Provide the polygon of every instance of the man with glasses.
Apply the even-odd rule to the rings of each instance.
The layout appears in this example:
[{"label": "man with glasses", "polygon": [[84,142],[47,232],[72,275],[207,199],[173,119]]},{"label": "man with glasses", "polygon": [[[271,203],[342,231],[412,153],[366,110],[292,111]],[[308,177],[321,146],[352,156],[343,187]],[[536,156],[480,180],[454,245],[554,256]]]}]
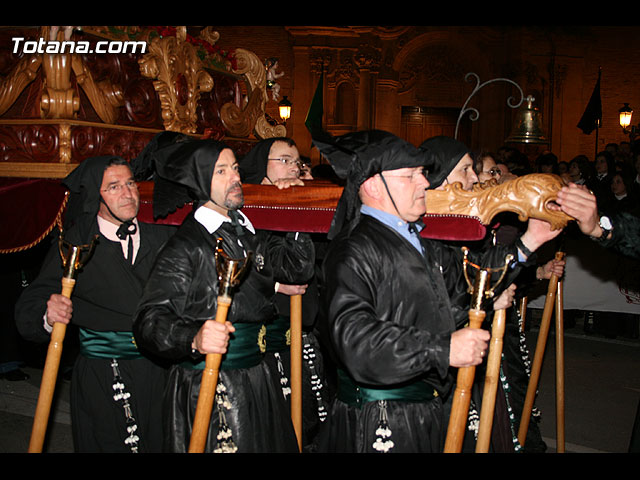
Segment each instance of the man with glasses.
[{"label": "man with glasses", "polygon": [[124,158],[105,156],[85,159],[62,183],[71,191],[65,218],[64,240],[74,245],[87,245],[98,235],[93,253],[79,273],[70,299],[60,294],[63,269],[57,243],[51,247],[37,278],[23,293],[16,306],[16,323],[21,334],[29,341],[48,343],[54,322],[73,325],[79,333],[80,351],[73,369],[71,388],[71,412],[74,447],[77,452],[160,452],[163,434],[159,399],[163,392],[166,371],[164,366],[138,349],[131,332],[133,315],[157,252],[174,231],[172,227],[141,223],[137,219],[140,200],[138,189],[128,162]]},{"label": "man with glasses", "polygon": [[[452,368],[479,365],[485,354],[490,333],[477,329],[456,329],[457,317],[467,312],[453,309],[462,303],[458,297],[468,296],[462,270],[462,252],[420,237],[421,218],[425,215],[425,191],[429,186],[424,169],[424,158],[415,147],[391,134],[379,130],[349,134],[336,138],[314,138],[314,143],[346,182],[329,234],[332,241],[323,264],[321,286],[321,339],[330,350],[337,367],[338,389],[327,419],[318,439],[319,450],[329,452],[442,452],[447,421],[443,407],[443,398],[450,393],[454,374]],[[487,266],[503,266],[507,252],[515,255],[517,249],[499,247],[472,261]],[[517,263],[507,277],[519,270]]]},{"label": "man with glasses", "polygon": [[[265,339],[267,364],[271,367],[280,383],[284,397],[289,401],[291,388],[290,375],[290,301],[292,295],[302,295],[302,310],[303,346],[305,357],[310,359],[303,364],[303,446],[308,447],[324,414],[326,394],[326,384],[324,380],[322,356],[313,333],[318,307],[318,297],[317,282],[314,276],[304,284],[300,285],[277,284],[274,302],[277,308],[278,315],[267,324]],[[238,162],[243,184],[252,184],[273,185],[280,189],[286,189],[295,186],[305,186],[304,180],[313,180],[306,165],[302,161],[294,139],[283,137],[275,137],[260,141]],[[282,236],[282,232],[271,232],[277,236]],[[316,251],[322,251],[321,245]]]},{"label": "man with glasses", "polygon": [[301,178],[305,166],[301,160],[299,152],[293,139],[282,137],[276,137],[259,141],[239,162],[240,172],[243,183],[255,184],[274,185],[281,189],[296,185],[303,186],[304,184]]},{"label": "man with glasses", "polygon": [[[487,319],[493,318],[493,310],[507,309],[507,319],[504,339],[502,373],[501,379],[509,384],[509,392],[501,386],[499,393],[504,400],[497,403],[492,441],[492,451],[498,453],[513,452],[517,445],[511,435],[512,429],[516,431],[522,410],[528,382],[526,367],[527,355],[524,334],[521,330],[517,310],[511,307],[517,284],[519,296],[526,295],[526,288],[536,280],[549,279],[552,273],[559,277],[563,274],[565,261],[552,259],[540,265],[531,262],[533,258],[526,258],[528,266],[510,287],[497,298],[487,313]],[[459,182],[465,191],[473,190],[473,179],[482,181],[482,172],[476,177],[469,172],[470,152],[466,145],[458,140],[445,136],[437,136],[426,140],[421,145],[425,158],[425,163],[431,169],[428,177],[431,189],[442,190],[452,183]],[[506,212],[494,220],[494,226],[487,238],[477,242],[448,242],[457,246],[465,245],[473,250],[484,250],[497,242],[512,244],[516,238],[525,238],[524,244],[529,245],[530,229],[540,225],[541,220],[530,219],[528,223],[518,222],[516,226],[507,220],[515,218],[515,213]],[[530,423],[526,444],[528,452],[543,451],[547,448],[542,440],[537,424],[537,419],[534,414]],[[489,172],[499,183],[510,177],[500,171],[504,164],[496,164],[491,156],[485,156],[482,169]],[[472,400],[472,409],[477,411],[480,406],[479,390],[474,392]],[[471,435],[468,431],[468,438],[463,450],[474,451],[475,445]],[[476,374],[477,386],[484,383],[484,368],[479,368]],[[510,406],[516,420],[515,427],[510,425],[509,413],[506,409],[506,405]]]}]

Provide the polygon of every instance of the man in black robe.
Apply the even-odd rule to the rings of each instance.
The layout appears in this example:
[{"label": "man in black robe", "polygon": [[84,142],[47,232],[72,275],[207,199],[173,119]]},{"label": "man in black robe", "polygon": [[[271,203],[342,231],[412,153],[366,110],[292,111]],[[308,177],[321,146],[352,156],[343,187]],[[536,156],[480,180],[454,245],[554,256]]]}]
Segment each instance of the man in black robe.
[{"label": "man in black robe", "polygon": [[[285,398],[290,402],[291,394],[290,369],[290,343],[290,304],[292,295],[301,295],[302,339],[303,358],[302,369],[302,448],[309,449],[320,424],[326,415],[326,408],[328,392],[321,351],[313,331],[317,315],[319,297],[316,280],[314,276],[304,285],[277,284],[275,300],[278,314],[266,327],[265,341],[266,345],[265,359],[276,373]],[[292,139],[284,137],[274,137],[261,140],[244,156],[238,161],[242,184],[253,184],[272,185],[280,189],[287,189],[293,186],[305,186],[301,178],[303,164],[296,144]],[[317,266],[319,263],[318,254],[326,243],[324,235],[313,235]],[[276,235],[283,235],[283,232],[271,232]]]},{"label": "man in black robe", "polygon": [[98,235],[93,253],[79,273],[70,299],[60,294],[63,266],[57,243],[51,247],[36,280],[24,291],[16,305],[16,322],[21,335],[28,340],[43,343],[49,341],[54,321],[79,327],[80,351],[74,366],[71,387],[71,412],[74,447],[77,452],[160,452],[162,434],[159,398],[163,391],[166,372],[164,366],[138,349],[131,332],[133,315],[156,253],[173,232],[174,228],[138,222],[139,194],[128,162],[122,158],[105,156],[85,159],[63,182],[71,192],[65,219],[64,239],[74,245],[87,245]]},{"label": "man in black robe", "polygon": [[[134,322],[134,331],[137,342],[157,354],[172,361],[164,404],[166,432],[165,451],[185,453],[188,449],[206,354],[224,352],[219,373],[216,401],[211,417],[205,451],[250,453],[261,452],[295,452],[298,448],[288,409],[271,371],[263,360],[262,340],[264,325],[277,314],[273,301],[276,283],[301,284],[313,274],[314,246],[306,235],[277,237],[263,231],[256,231],[247,217],[241,211],[243,195],[237,162],[232,151],[222,143],[211,140],[191,140],[160,149],[154,153],[156,177],[154,191],[154,212],[161,216],[187,200],[195,202],[195,210],[186,219],[159,255],[144,292]],[[219,281],[214,253],[219,237],[227,257],[238,260],[249,258],[249,265],[234,292],[225,327],[213,320],[216,316]],[[156,210],[156,205],[162,205],[164,210]]]},{"label": "man in black robe", "polygon": [[[338,175],[347,180],[329,234],[333,240],[325,259],[321,284],[323,314],[320,321],[322,339],[331,351],[338,368],[338,392],[318,440],[318,450],[329,452],[438,452],[442,449],[447,420],[443,414],[442,397],[449,394],[455,368],[479,365],[485,355],[489,333],[480,329],[455,328],[461,311],[454,308],[466,293],[461,251],[420,238],[421,219],[425,212],[425,190],[429,184],[424,175],[424,159],[415,147],[387,132],[369,131],[346,135],[336,138],[316,137],[313,142],[331,162]],[[485,253],[473,262],[486,267],[504,266],[507,254],[518,255],[515,247],[500,247]],[[527,247],[534,250],[550,235],[548,229],[530,237]],[[505,282],[520,269],[517,263],[512,265]]]},{"label": "man in black robe", "polygon": [[[517,434],[529,380],[527,348],[519,320],[518,308],[511,308],[517,283],[519,295],[526,295],[526,289],[537,279],[549,279],[552,273],[562,278],[565,261],[553,259],[543,265],[538,266],[533,256],[527,259],[527,265],[509,289],[501,294],[487,312],[485,328],[490,329],[490,321],[495,310],[506,309],[506,322],[503,343],[503,359],[492,431],[491,452],[504,453],[519,451],[523,448],[517,440]],[[437,136],[426,140],[419,147],[425,153],[425,162],[429,167],[429,189],[444,189],[447,184],[460,183],[463,190],[470,191],[479,180],[473,169],[473,161],[465,144],[454,138],[445,136]],[[507,222],[507,226],[499,225],[506,215],[516,217],[515,213],[505,212],[502,217],[493,218],[493,229],[483,240],[472,242],[462,240],[448,243],[455,246],[465,245],[473,250],[483,250],[496,243],[512,243],[529,225],[518,221],[514,227]],[[525,452],[544,452],[546,448],[538,427],[539,418],[537,410],[534,410],[527,435]],[[476,418],[481,407],[480,402],[486,364],[477,369],[475,379],[478,388],[474,390],[470,417]],[[469,433],[462,451],[475,451],[475,441]],[[478,422],[469,422],[467,431],[474,431],[477,436]],[[502,229],[509,230],[509,235],[499,234]],[[530,219],[534,224],[542,220]]]}]

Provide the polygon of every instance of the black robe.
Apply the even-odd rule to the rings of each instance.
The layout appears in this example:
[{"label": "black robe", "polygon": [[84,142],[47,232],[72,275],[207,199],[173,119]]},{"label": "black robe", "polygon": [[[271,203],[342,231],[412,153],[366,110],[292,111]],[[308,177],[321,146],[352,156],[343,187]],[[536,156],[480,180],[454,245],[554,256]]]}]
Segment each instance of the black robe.
[{"label": "black robe", "polygon": [[[462,251],[423,238],[425,258],[401,235],[370,216],[362,215],[359,222],[344,229],[331,245],[324,262],[321,289],[323,313],[320,317],[321,340],[327,344],[339,369],[338,397],[332,404],[328,418],[319,435],[318,450],[328,452],[375,452],[376,430],[386,421],[391,432],[392,452],[441,452],[446,420],[443,413],[442,400],[450,393],[454,373],[449,365],[450,334],[465,323],[470,298],[462,272]],[[475,262],[485,267],[496,267],[504,265],[506,253],[516,254],[515,247],[496,247]],[[517,263],[507,276],[516,275],[519,269]]]},{"label": "black robe", "polygon": [[[216,437],[220,431],[228,431],[238,452],[296,452],[297,445],[289,412],[271,371],[263,361],[260,346],[263,325],[277,315],[273,301],[275,282],[296,284],[309,277],[313,271],[313,244],[305,235],[293,242],[289,236],[278,237],[259,231],[255,236],[245,229],[242,239],[247,249],[253,251],[253,260],[233,295],[227,318],[236,328],[221,364],[218,385],[225,386],[229,407],[213,411],[205,452],[216,449]],[[191,351],[191,342],[205,320],[216,318],[218,281],[213,253],[218,236],[223,239],[223,249],[232,258],[242,258],[246,253],[239,244],[236,230],[226,221],[211,235],[192,215],[187,218],[159,256],[144,293],[134,323],[134,331],[137,342],[157,354],[173,361],[165,399],[166,451],[187,452],[200,386],[204,356]]]},{"label": "black robe", "polygon": [[[141,355],[134,344],[131,332],[133,315],[156,253],[175,230],[171,227],[140,223],[140,247],[133,267],[123,256],[120,243],[111,241],[100,234],[93,254],[78,274],[72,295],[73,311],[71,326],[78,327],[81,334],[80,351],[74,366],[71,388],[71,409],[74,446],[77,452],[127,452],[131,449],[123,442],[128,436],[126,419],[122,404],[113,400],[114,375],[111,358],[117,358],[122,382],[129,393],[133,416],[137,425],[138,447],[139,452],[159,452],[161,448],[161,416],[159,398],[164,387],[166,368],[156,359]],[[16,304],[16,321],[19,332],[27,340],[39,343],[49,342],[50,335],[43,327],[47,300],[52,293],[61,293],[62,263],[57,242],[49,250],[38,276],[23,293]],[[99,231],[95,216],[85,215],[72,227],[65,231],[65,240],[76,245],[86,245]],[[98,352],[85,341],[87,337],[106,335],[109,339],[116,331],[129,344],[129,348],[120,349],[112,344],[106,346],[106,351]]]}]

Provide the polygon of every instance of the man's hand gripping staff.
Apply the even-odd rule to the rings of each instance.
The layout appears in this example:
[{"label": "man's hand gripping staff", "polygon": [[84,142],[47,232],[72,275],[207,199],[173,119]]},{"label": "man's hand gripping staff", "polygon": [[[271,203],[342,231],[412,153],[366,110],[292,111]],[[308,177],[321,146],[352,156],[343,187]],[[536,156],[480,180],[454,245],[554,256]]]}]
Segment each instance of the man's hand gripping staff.
[{"label": "man's hand gripping staff", "polygon": [[[218,378],[219,370],[222,359],[222,353],[207,353],[205,359],[205,367],[203,371],[200,389],[189,447],[189,453],[203,453],[205,447]],[[248,252],[246,257],[242,259],[232,259],[225,254],[222,248],[222,239],[218,238],[214,255],[218,275],[219,287],[215,323],[223,325],[227,323],[227,314],[232,302],[232,289],[238,285],[243,274],[251,263],[252,252]],[[210,327],[206,321],[201,330],[196,337],[196,344],[206,345],[206,336],[202,332]]]}]

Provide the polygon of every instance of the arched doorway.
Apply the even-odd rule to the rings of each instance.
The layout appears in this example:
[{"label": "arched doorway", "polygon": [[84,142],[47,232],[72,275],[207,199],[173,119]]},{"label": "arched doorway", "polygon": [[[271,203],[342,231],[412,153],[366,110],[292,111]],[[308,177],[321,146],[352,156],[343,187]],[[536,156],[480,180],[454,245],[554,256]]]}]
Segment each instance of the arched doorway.
[{"label": "arched doorway", "polygon": [[[458,120],[460,109],[447,107],[427,107],[403,106],[401,116],[401,132],[400,136],[417,147],[425,140],[432,137],[442,135],[451,137],[455,137],[456,124]],[[471,139],[471,130],[468,118],[461,119],[457,139],[468,145]]]}]

